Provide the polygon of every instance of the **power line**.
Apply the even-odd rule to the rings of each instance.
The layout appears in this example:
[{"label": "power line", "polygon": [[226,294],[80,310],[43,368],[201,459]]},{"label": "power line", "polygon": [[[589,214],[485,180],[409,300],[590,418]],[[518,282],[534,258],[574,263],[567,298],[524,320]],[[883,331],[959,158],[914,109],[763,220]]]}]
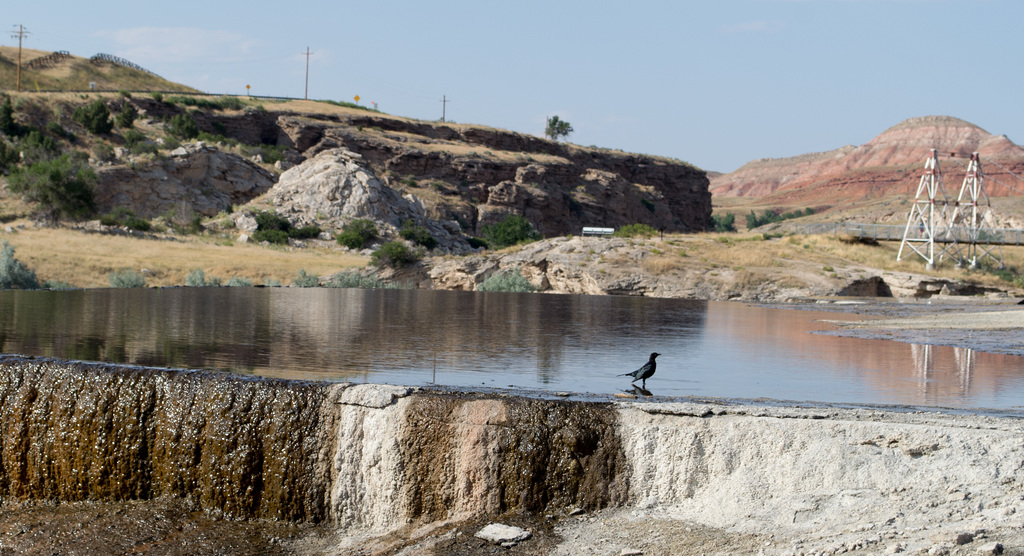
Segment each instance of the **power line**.
[{"label": "power line", "polygon": [[10,37],[18,39],[18,53],[17,76],[17,82],[16,91],[20,93],[21,87],[21,78],[22,56],[22,41],[25,35],[30,34],[22,25],[19,24],[14,26],[18,28]]}]

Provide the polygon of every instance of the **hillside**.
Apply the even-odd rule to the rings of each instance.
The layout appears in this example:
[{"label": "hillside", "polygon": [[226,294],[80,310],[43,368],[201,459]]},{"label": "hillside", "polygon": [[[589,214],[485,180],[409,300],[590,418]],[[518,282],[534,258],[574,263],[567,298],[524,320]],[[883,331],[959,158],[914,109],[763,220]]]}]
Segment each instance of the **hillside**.
[{"label": "hillside", "polygon": [[927,116],[908,119],[889,128],[864,145],[843,147],[830,151],[785,158],[753,160],[731,173],[714,176],[711,180],[711,189],[717,205],[728,207],[813,207],[819,212],[831,210],[849,210],[875,212],[874,204],[914,195],[926,159],[931,149],[938,149],[948,195],[957,196],[969,155],[977,151],[982,157],[982,167],[987,177],[986,190],[990,197],[1019,196],[1022,183],[1005,171],[1024,176],[1024,149],[1003,135],[994,135],[969,122],[947,116]]},{"label": "hillside", "polygon": [[[126,60],[97,55],[90,58],[82,58],[62,51],[51,52],[22,48],[21,91],[83,91],[93,89],[100,91],[116,91],[120,90],[147,91],[199,92],[193,88],[174,83],[143,69],[138,68]],[[17,83],[18,48],[2,46],[0,50],[0,90],[15,91]]]},{"label": "hillside", "polygon": [[[14,118],[21,124],[44,130],[63,129],[73,137],[52,136],[63,148],[88,152],[98,176],[96,195],[100,214],[124,207],[149,220],[185,204],[188,210],[209,217],[257,202],[288,168],[306,163],[324,152],[342,148],[361,157],[360,166],[387,187],[422,204],[427,218],[452,222],[467,235],[479,235],[484,225],[495,223],[510,214],[523,215],[545,236],[579,233],[584,226],[618,227],[639,222],[668,231],[703,231],[711,212],[708,181],[703,171],[677,160],[572,145],[485,126],[418,121],[349,106],[307,101],[259,101],[252,99],[158,95],[16,93]],[[131,129],[116,129],[104,136],[90,133],[71,117],[77,108],[92,102],[99,97],[112,115],[134,107],[139,116]],[[168,122],[190,121],[194,132],[181,136]],[[198,131],[205,144],[188,147]],[[321,226],[332,234],[338,228]],[[179,145],[187,148],[176,156]]]}]

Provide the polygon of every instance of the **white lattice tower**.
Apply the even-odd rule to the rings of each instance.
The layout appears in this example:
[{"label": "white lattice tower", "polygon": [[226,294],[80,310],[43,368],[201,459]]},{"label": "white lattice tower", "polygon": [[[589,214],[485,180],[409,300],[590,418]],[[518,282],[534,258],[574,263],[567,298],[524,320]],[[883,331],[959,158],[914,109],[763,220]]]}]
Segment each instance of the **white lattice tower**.
[{"label": "white lattice tower", "polygon": [[990,201],[984,188],[984,175],[981,168],[979,153],[973,152],[958,197],[952,212],[950,226],[956,240],[947,250],[959,265],[967,265],[971,268],[977,268],[982,259],[989,257],[1002,268],[1001,247],[990,243],[994,232],[992,224],[993,217]]},{"label": "white lattice tower", "polygon": [[944,222],[947,203],[936,149],[931,149],[931,153],[925,164],[925,168],[921,176],[914,201],[911,207],[901,245],[897,257],[897,261],[901,260],[906,248],[924,258],[929,269],[933,269],[936,261],[935,245],[936,233],[941,231],[941,223]]}]

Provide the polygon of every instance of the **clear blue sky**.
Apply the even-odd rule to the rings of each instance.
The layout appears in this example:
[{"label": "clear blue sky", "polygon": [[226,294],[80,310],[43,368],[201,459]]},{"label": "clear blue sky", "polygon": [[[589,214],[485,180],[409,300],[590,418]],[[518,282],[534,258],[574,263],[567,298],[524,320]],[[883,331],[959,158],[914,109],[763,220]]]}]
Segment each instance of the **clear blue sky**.
[{"label": "clear blue sky", "polygon": [[[609,1],[601,0],[435,1],[191,1],[160,2],[109,0],[97,3],[61,1],[7,2],[0,14],[5,31],[21,23],[30,32],[23,46],[43,50],[66,50],[84,58],[100,52],[123,57],[166,78],[212,93],[245,93],[247,83],[254,94],[303,97],[307,46],[310,50],[309,98],[378,103],[383,112],[427,120],[441,119],[443,96],[447,96],[447,119],[542,135],[547,117],[555,114],[573,124],[570,142],[680,158],[708,170],[731,171],[749,160],[830,150],[848,144],[861,144],[906,118],[928,115],[956,116],[1024,143],[1024,3],[1020,0],[793,0]],[[17,45],[7,32],[1,44]]]}]

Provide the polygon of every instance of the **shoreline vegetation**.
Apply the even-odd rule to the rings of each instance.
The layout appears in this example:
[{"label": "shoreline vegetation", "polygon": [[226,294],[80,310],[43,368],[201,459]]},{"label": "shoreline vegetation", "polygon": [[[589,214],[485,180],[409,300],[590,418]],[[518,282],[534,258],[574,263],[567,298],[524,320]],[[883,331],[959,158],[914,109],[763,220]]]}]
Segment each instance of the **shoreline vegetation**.
[{"label": "shoreline vegetation", "polygon": [[[130,269],[145,276],[147,287],[186,286],[189,273],[197,269],[226,281],[235,278],[256,285],[290,285],[298,275],[319,276],[323,284],[339,272],[377,273],[384,282],[405,280],[413,288],[426,270],[448,262],[481,255],[496,260],[513,259],[527,248],[542,253],[564,251],[566,238],[554,238],[461,256],[428,254],[421,263],[391,273],[370,267],[371,259],[365,252],[348,249],[331,240],[310,240],[277,245],[237,241],[236,230],[211,230],[198,234],[132,234],[117,228],[97,233],[98,225],[46,226],[23,218],[0,225],[0,238],[16,249],[15,258],[37,274],[40,283],[60,283],[75,288],[110,287],[109,273]],[[584,238],[586,251],[578,254],[578,266],[598,276],[621,274],[642,275],[672,281],[675,275],[701,274],[696,279],[713,282],[730,281],[730,298],[753,299],[741,292],[759,289],[769,282],[813,298],[822,283],[842,284],[870,277],[904,273],[925,279],[960,281],[1014,297],[1022,294],[1021,277],[1013,271],[994,268],[966,269],[943,263],[935,270],[925,270],[923,262],[908,257],[897,263],[898,241],[867,245],[838,236],[797,234],[782,236],[753,233],[718,233],[710,232],[621,239]],[[1008,270],[1024,267],[1024,247],[1008,247],[1002,252]],[[708,295],[675,295],[671,292],[643,294],[658,297],[716,298]],[[445,289],[435,282],[434,289]]]}]

